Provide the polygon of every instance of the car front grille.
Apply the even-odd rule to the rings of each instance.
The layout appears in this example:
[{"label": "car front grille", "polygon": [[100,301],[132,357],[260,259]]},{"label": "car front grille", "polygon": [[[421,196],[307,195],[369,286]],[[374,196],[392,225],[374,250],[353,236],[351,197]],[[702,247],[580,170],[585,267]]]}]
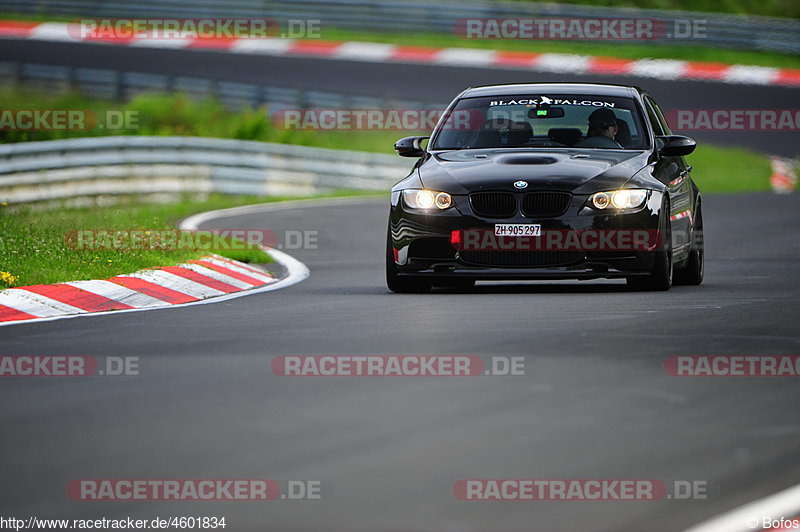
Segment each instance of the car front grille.
[{"label": "car front grille", "polygon": [[522,212],[527,217],[535,218],[559,216],[565,212],[569,206],[571,199],[571,194],[563,192],[534,192],[525,195],[522,204]]},{"label": "car front grille", "polygon": [[469,198],[472,209],[479,216],[490,218],[507,218],[515,215],[517,210],[517,201],[514,193],[498,192],[476,192],[469,195]]},{"label": "car front grille", "polygon": [[[526,217],[537,218],[558,217],[568,210],[572,197],[570,193],[564,192],[556,192],[543,191],[527,193],[522,198],[522,212]],[[469,195],[470,204],[476,215],[488,218],[508,218],[514,216],[517,212],[517,194],[505,192],[476,192]]]},{"label": "car front grille", "polygon": [[459,256],[462,261],[469,264],[483,266],[506,267],[540,267],[569,265],[581,259],[581,253],[573,251],[529,250],[480,250],[478,251],[460,251]]}]

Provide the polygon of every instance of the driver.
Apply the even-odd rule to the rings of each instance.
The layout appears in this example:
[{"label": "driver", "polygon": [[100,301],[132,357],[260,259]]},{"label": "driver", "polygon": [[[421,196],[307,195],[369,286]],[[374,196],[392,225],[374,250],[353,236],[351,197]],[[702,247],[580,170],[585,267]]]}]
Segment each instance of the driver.
[{"label": "driver", "polygon": [[614,138],[620,132],[615,113],[611,109],[602,108],[591,113],[588,118],[589,126],[587,137],[574,145],[576,147],[620,149],[623,148]]}]

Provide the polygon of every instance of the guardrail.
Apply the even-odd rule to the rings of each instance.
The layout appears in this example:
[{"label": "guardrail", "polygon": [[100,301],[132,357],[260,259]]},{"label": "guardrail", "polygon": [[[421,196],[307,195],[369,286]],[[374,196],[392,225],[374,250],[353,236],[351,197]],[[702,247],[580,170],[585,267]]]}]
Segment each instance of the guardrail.
[{"label": "guardrail", "polygon": [[118,136],[7,144],[0,146],[0,202],[14,204],[108,195],[198,193],[218,192],[232,194],[265,195],[307,195],[338,189],[387,190],[409,172],[412,162],[389,155],[249,141],[190,137],[174,137]]},{"label": "guardrail", "polygon": [[152,74],[119,70],[73,67],[9,61],[0,61],[0,83],[35,85],[50,93],[71,90],[102,99],[127,100],[141,93],[159,94],[178,92],[199,98],[213,97],[230,109],[268,105],[271,111],[287,108],[299,109],[314,108],[343,109],[445,109],[446,103],[427,103],[404,100],[363,96],[241,83],[220,81],[206,78]]},{"label": "guardrail", "polygon": [[456,20],[468,18],[619,18],[623,19],[646,18],[662,20],[671,28],[677,22],[705,20],[706,37],[702,39],[673,37],[668,39],[636,41],[651,44],[669,44],[680,43],[742,49],[770,50],[800,55],[800,21],[789,19],[661,10],[647,10],[536,2],[498,2],[472,1],[432,3],[418,0],[229,0],[222,2],[215,0],[139,0],[135,2],[120,0],[89,1],[85,0],[3,0],[3,11],[41,15],[122,18],[188,17],[239,18],[272,18],[280,21],[290,19],[317,19],[322,21],[322,28],[331,27],[377,31],[410,32],[430,31],[452,33]]}]

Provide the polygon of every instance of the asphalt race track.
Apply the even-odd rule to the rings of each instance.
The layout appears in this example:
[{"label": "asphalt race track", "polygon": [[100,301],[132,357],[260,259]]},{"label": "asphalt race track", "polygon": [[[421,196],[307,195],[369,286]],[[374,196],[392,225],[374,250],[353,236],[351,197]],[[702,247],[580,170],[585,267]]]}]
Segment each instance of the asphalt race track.
[{"label": "asphalt race track", "polygon": [[[389,63],[377,63],[294,57],[277,57],[204,51],[152,49],[92,44],[12,40],[0,39],[0,57],[19,61],[53,65],[116,69],[150,73],[189,76],[281,87],[394,98],[425,102],[441,102],[443,106],[466,87],[500,83],[554,81],[602,82],[639,85],[647,89],[665,110],[706,109],[797,109],[797,89],[777,86],[738,85],[710,82],[661,80],[649,78],[544,73],[490,68],[465,68]],[[743,147],[767,153],[791,157],[798,156],[796,135],[790,132],[682,131],[701,142]]]},{"label": "asphalt race track", "polygon": [[[286,206],[208,222],[207,228],[319,232],[319,248],[287,251],[311,268],[310,279],[285,289],[214,304],[0,327],[0,355],[139,356],[141,376],[3,379],[0,396],[3,425],[0,515],[50,518],[225,516],[230,530],[380,532],[579,531],[611,532],[676,531],[799,482],[800,419],[798,382],[790,378],[684,378],[668,376],[662,364],[671,355],[799,355],[800,201],[796,195],[761,194],[705,196],[706,280],[701,287],[676,287],[665,293],[632,293],[619,281],[479,284],[472,292],[439,290],[427,295],[389,294],[382,275],[388,200],[350,200]],[[466,86],[519,81],[594,81],[642,85],[667,109],[796,109],[797,89],[609,76],[564,75],[508,70],[389,64],[0,39],[0,56],[7,60],[192,76],[276,86],[445,103]],[[64,493],[71,479],[223,478],[320,479],[332,486],[331,495],[322,501],[225,502],[75,502]],[[269,367],[275,355],[443,354],[526,357],[526,376],[457,378],[293,378],[276,376]],[[453,483],[471,478],[703,480],[711,485],[709,500],[640,502],[462,502],[453,497]],[[768,153],[797,157],[797,133],[687,132],[701,142],[746,147]]]},{"label": "asphalt race track", "polygon": [[[267,211],[212,221],[205,227],[319,231],[320,247],[291,253],[311,268],[311,278],[284,290],[208,305],[0,327],[0,354],[124,355],[141,357],[141,376],[3,380],[0,392],[4,436],[0,441],[4,464],[0,509],[4,515],[72,518],[189,515],[226,515],[230,530],[331,531],[676,531],[728,509],[795,484],[799,475],[800,423],[797,382],[790,378],[685,378],[668,376],[661,364],[670,355],[798,355],[799,241],[794,231],[800,221],[799,198],[766,194],[706,196],[707,278],[701,287],[676,287],[665,293],[631,293],[618,281],[478,285],[474,294],[442,291],[424,295],[389,294],[382,279],[387,200],[359,200]],[[73,502],[64,493],[69,480],[84,478],[235,478],[322,479],[334,487],[331,497],[320,501],[222,502]],[[610,502],[462,502],[452,495],[453,482],[468,478],[633,478],[707,480],[712,496],[704,501]],[[525,356],[528,375],[511,377],[435,378],[294,378],[275,376],[269,368],[273,356],[289,354],[457,354]]]}]

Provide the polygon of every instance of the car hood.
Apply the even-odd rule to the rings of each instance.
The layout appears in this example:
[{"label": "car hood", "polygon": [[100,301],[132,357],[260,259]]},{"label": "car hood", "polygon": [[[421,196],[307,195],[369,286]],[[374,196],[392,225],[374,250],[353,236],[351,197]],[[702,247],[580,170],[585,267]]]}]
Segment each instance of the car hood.
[{"label": "car hood", "polygon": [[590,194],[599,191],[622,186],[648,163],[648,151],[572,150],[552,150],[493,149],[489,150],[463,150],[431,153],[417,169],[424,188],[458,194],[484,190],[516,190],[513,184],[518,180],[527,181],[527,190],[548,189]]}]

